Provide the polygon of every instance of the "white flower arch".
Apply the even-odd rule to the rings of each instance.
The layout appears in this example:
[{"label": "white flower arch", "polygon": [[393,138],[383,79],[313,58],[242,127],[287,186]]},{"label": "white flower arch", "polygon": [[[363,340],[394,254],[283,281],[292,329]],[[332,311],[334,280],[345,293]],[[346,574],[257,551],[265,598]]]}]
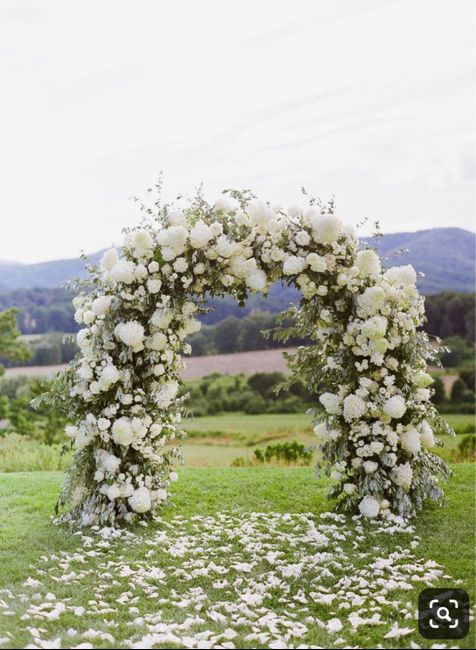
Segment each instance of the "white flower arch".
[{"label": "white flower arch", "polygon": [[359,248],[358,237],[333,214],[333,205],[312,201],[308,208],[284,210],[257,201],[246,192],[231,192],[212,206],[200,196],[183,209],[159,205],[142,228],[128,232],[122,249],[105,252],[99,269],[92,269],[92,283],[74,300],[77,321],[85,325],[77,335],[80,353],[56,383],[51,395],[76,424],[66,429],[76,450],[59,503],[71,506],[62,519],[78,525],[114,524],[153,514],[168,500],[170,485],[177,477],[172,464],[181,457],[179,442],[186,436],[181,427],[182,398],[178,397],[180,371],[184,366],[182,355],[191,352],[185,338],[200,327],[197,317],[203,308],[204,295],[231,295],[243,302],[251,291],[265,292],[271,283],[279,279],[298,286],[302,295],[299,308],[290,310],[295,326],[288,332],[312,338],[313,345],[300,348],[290,364],[291,370],[316,391],[316,432],[321,458],[320,464],[336,481],[331,491],[339,508],[371,517],[393,513],[412,517],[426,498],[441,497],[437,474],[448,475],[443,461],[426,450],[435,444],[433,430],[442,423],[431,402],[431,378],[426,372],[426,360],[430,354],[427,336],[418,330],[424,316],[423,301],[416,288],[416,273],[410,265],[383,270],[375,250]]}]

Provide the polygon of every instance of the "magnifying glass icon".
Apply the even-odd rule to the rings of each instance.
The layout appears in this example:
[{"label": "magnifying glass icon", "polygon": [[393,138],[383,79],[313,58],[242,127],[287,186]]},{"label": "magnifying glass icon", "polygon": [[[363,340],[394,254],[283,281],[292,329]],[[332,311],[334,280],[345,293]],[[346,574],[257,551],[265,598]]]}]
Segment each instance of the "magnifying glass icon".
[{"label": "magnifying glass icon", "polygon": [[437,617],[441,620],[445,620],[449,622],[453,621],[452,620],[449,611],[449,609],[443,606],[442,606],[438,608],[436,613]]}]

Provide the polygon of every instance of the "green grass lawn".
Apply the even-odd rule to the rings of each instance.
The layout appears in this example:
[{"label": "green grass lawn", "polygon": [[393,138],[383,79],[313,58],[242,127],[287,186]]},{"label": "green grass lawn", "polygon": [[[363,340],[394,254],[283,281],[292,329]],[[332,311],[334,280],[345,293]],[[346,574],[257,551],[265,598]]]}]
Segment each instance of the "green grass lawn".
[{"label": "green grass lawn", "polygon": [[[165,523],[178,516],[183,516],[182,526],[185,530],[197,515],[216,517],[219,512],[228,511],[241,518],[250,517],[252,512],[299,513],[310,512],[317,515],[328,510],[332,505],[325,499],[326,481],[315,479],[310,468],[185,468],[180,471],[180,479],[176,486],[173,506],[164,513]],[[58,491],[62,474],[57,472],[0,474],[0,588],[9,588],[13,595],[26,592],[22,583],[33,574],[41,556],[61,555],[80,549],[80,539],[67,530],[51,524],[49,520]],[[437,562],[473,596],[474,588],[474,465],[454,465],[455,474],[446,489],[447,498],[443,506],[428,505],[416,521],[415,536],[422,538],[416,556]],[[2,616],[0,608],[0,638],[10,635],[8,647],[22,647],[33,640],[24,628],[28,625],[44,628],[48,640],[61,635],[65,647],[75,647],[66,634],[69,628],[84,632],[89,629],[112,631],[117,642],[131,634],[130,626],[124,619],[114,630],[107,626],[116,619],[112,613],[100,617],[87,613],[80,618],[67,611],[57,621],[20,621],[16,611],[10,616]],[[72,598],[75,605],[84,605],[88,610],[88,602],[98,596],[98,579],[96,574],[99,558],[91,557],[87,562],[89,572],[76,587],[59,581],[54,570],[47,571],[42,578],[39,602],[51,591],[60,599]],[[425,641],[415,632],[400,639],[382,640],[383,628],[362,626],[350,639],[352,645],[362,647],[409,647],[410,639],[422,647],[430,647],[433,642]],[[144,558],[144,554],[153,552],[150,545],[120,543],[120,555],[132,567]],[[407,548],[414,537],[405,533],[385,538],[385,552],[389,553],[400,545]],[[337,637],[320,628],[311,633],[309,642],[330,648]],[[205,576],[192,583],[203,589],[211,601],[221,599],[221,592],[215,592]],[[156,600],[139,599],[134,605],[144,615],[161,609]],[[415,607],[419,589],[396,593],[403,605]],[[173,570],[179,560],[166,555],[159,555],[162,570]],[[372,554],[377,540],[370,529],[360,542]],[[106,596],[114,603],[125,587],[111,584]],[[385,614],[391,620],[398,620],[401,626],[414,625],[413,621],[400,621],[396,611],[388,610]],[[471,635],[448,646],[474,647]],[[337,613],[328,608],[324,610],[316,610],[321,619],[331,618]],[[94,639],[94,647],[114,647],[105,639]],[[163,615],[180,617],[181,611],[169,610],[164,604]],[[146,543],[154,528],[150,527],[140,532]],[[243,642],[235,647],[254,647],[252,642]],[[349,542],[342,542],[343,549],[353,550]],[[449,586],[445,578],[436,586]],[[117,552],[112,550],[111,559],[117,559]],[[174,586],[179,591],[182,587],[179,580]],[[221,628],[218,621],[211,626]],[[18,612],[23,610],[18,600]],[[221,549],[217,546],[217,558]]]}]

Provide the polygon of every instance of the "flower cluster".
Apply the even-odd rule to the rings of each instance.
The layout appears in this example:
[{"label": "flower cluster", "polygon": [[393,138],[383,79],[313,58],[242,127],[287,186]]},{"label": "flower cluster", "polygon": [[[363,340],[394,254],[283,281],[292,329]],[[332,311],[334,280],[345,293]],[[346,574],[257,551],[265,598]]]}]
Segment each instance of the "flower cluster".
[{"label": "flower cluster", "polygon": [[79,525],[113,524],[153,513],[169,498],[170,483],[177,478],[172,465],[182,457],[178,443],[186,435],[181,427],[182,398],[178,397],[180,373],[184,367],[182,355],[191,352],[185,338],[199,329],[204,296],[231,294],[242,302],[250,292],[265,292],[271,283],[279,279],[297,285],[302,295],[300,310],[295,313],[297,330],[316,341],[310,348],[300,350],[291,366],[315,387],[324,411],[317,415],[316,430],[324,464],[333,467],[334,493],[343,507],[371,517],[392,512],[411,516],[427,496],[438,496],[436,457],[425,451],[435,444],[432,425],[436,415],[429,401],[431,377],[426,374],[425,343],[416,333],[423,316],[423,303],[415,287],[416,275],[412,267],[399,267],[383,271],[378,257],[372,249],[360,250],[357,236],[333,214],[332,206],[315,203],[306,209],[292,208],[287,211],[251,199],[243,193],[233,192],[233,200],[220,199],[212,207],[201,198],[184,208],[159,207],[154,221],[127,234],[121,250],[107,250],[93,276],[93,283],[74,300],[77,322],[84,325],[77,337],[80,353],[61,378],[62,401],[76,425],[66,427],[76,451],[60,501],[72,504],[64,518]]}]

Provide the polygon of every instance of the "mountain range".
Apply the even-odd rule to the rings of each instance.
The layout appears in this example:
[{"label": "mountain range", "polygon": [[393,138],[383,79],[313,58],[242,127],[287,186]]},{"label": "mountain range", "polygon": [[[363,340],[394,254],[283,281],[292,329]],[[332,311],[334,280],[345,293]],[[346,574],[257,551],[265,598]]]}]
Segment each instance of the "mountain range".
[{"label": "mountain range", "polygon": [[[424,277],[420,278],[419,283],[420,290],[427,295],[449,290],[470,293],[474,292],[476,235],[472,232],[457,228],[436,228],[414,232],[389,234],[378,240],[378,251],[385,266],[412,264],[417,271],[424,273]],[[75,259],[62,259],[33,264],[0,261],[0,291],[4,292],[18,289],[62,287],[71,278],[85,275],[84,262],[80,257]],[[88,256],[88,262],[94,264],[100,260],[102,250]],[[273,289],[273,293],[293,291],[279,286]],[[372,239],[362,239],[372,244]],[[407,252],[400,253],[405,248]]]}]

